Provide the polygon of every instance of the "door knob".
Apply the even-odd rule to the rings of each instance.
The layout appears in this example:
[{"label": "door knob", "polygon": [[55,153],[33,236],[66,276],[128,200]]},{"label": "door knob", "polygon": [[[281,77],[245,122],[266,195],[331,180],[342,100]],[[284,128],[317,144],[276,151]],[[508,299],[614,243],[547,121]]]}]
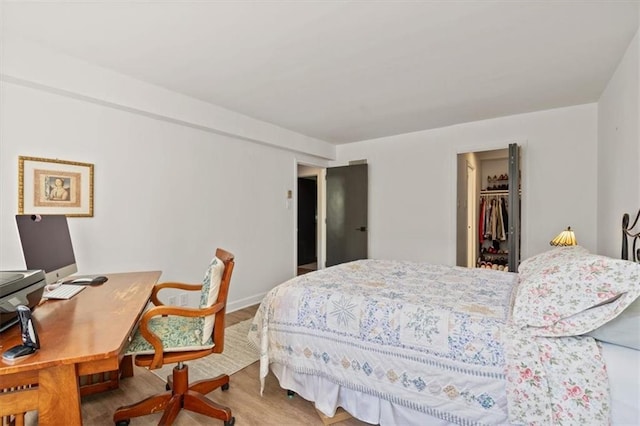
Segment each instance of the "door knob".
[{"label": "door knob", "polygon": [[367,227],[365,226],[361,226],[363,227],[356,228],[354,229],[358,231],[365,232],[367,231]]}]

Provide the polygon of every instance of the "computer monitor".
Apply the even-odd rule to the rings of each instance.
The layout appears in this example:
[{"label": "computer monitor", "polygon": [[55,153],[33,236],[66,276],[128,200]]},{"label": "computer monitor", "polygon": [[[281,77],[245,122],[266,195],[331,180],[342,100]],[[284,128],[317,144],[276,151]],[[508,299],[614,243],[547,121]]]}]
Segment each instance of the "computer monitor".
[{"label": "computer monitor", "polygon": [[77,267],[71,239],[66,216],[62,215],[16,215],[16,220],[21,242],[24,257],[27,269],[32,270],[39,269],[44,270],[46,283],[50,284],[77,272]]}]

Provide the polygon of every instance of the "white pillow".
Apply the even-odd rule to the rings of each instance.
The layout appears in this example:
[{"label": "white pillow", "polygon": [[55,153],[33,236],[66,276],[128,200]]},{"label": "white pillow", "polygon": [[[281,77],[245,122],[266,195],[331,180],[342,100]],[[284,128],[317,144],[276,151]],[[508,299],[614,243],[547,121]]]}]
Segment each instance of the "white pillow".
[{"label": "white pillow", "polygon": [[587,335],[601,341],[638,350],[640,350],[640,298],[638,298],[619,315],[615,318],[589,333]]},{"label": "white pillow", "polygon": [[[204,277],[200,303],[200,308],[210,307],[216,302],[218,295],[222,277],[225,267],[224,263],[218,258],[214,256]],[[215,315],[210,315],[203,319],[202,343],[203,345],[207,343],[211,337],[215,320]]]}]

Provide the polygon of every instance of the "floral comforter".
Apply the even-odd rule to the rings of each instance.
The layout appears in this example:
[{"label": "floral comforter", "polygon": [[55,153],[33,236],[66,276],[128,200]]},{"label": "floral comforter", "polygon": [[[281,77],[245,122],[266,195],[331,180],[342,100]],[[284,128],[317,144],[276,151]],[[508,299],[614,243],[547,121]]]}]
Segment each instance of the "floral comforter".
[{"label": "floral comforter", "polygon": [[593,255],[579,247],[554,249],[521,262],[518,274],[482,269],[472,269],[396,261],[361,260],[303,275],[281,284],[266,295],[252,323],[249,337],[260,350],[262,385],[273,361],[301,374],[318,375],[348,389],[360,391],[453,423],[464,424],[608,424],[610,414],[608,381],[605,365],[595,339],[584,335],[616,317],[640,295],[640,264]]},{"label": "floral comforter", "polygon": [[298,373],[322,376],[341,386],[376,396],[451,422],[467,424],[498,424],[507,422],[507,404],[505,396],[504,351],[501,342],[501,333],[510,314],[510,299],[517,280],[516,274],[495,271],[430,265],[411,262],[362,260],[299,276],[275,288],[265,296],[251,327],[250,338],[260,350],[261,378],[267,377],[270,362],[279,362]]},{"label": "floral comforter", "polygon": [[555,424],[588,425],[608,425],[610,416],[609,383],[605,364],[596,341],[585,334],[609,322],[621,313],[640,296],[640,264],[591,254],[578,246],[554,249],[526,260],[519,266],[519,283],[511,319],[504,331],[506,356],[507,390],[510,420],[514,423],[544,425]]}]

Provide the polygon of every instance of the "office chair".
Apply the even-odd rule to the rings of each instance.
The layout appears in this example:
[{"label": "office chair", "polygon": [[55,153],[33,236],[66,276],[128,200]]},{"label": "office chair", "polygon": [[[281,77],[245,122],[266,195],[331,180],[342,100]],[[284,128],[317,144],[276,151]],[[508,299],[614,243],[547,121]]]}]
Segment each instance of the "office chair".
[{"label": "office chair", "polygon": [[[211,379],[201,380],[189,385],[188,378],[188,368],[184,361],[196,359],[215,353],[223,353],[224,343],[225,313],[229,286],[234,264],[234,255],[222,249],[218,248],[206,274],[202,284],[188,284],[171,282],[157,284],[152,292],[151,301],[154,305],[144,313],[139,323],[139,327],[127,349],[126,356],[133,356],[136,365],[156,369],[167,363],[178,363],[171,375],[167,379],[166,392],[149,397],[137,403],[118,408],[112,418],[117,426],[128,425],[130,418],[165,411],[158,425],[171,425],[182,408],[225,421],[224,426],[232,426],[236,422],[229,408],[217,404],[204,396],[210,392],[220,387],[223,391],[229,389],[229,375],[221,375]],[[201,292],[199,308],[181,307],[163,305],[158,298],[159,291],[168,288]]]}]

